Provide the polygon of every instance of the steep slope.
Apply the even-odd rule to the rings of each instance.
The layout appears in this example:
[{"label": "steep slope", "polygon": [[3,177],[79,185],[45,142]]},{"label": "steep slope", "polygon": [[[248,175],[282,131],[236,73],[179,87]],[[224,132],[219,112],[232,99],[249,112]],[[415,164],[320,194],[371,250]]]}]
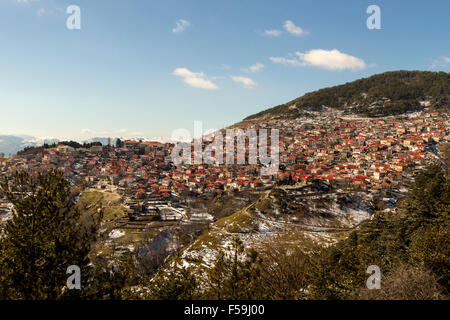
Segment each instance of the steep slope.
[{"label": "steep slope", "polygon": [[205,276],[204,272],[212,267],[220,251],[228,252],[234,238],[239,238],[246,248],[262,248],[280,237],[289,242],[307,251],[318,244],[326,246],[347,237],[349,233],[363,222],[371,217],[375,209],[373,195],[362,193],[342,195],[331,192],[320,192],[311,187],[291,187],[278,187],[266,192],[255,202],[227,217],[220,219],[203,232],[192,244],[183,249],[180,253],[169,260],[164,271],[170,270],[175,267],[187,267],[194,268],[197,274]]},{"label": "steep slope", "polygon": [[276,117],[294,118],[304,110],[313,111],[320,111],[324,106],[344,110],[349,113],[361,114],[367,116],[382,116],[398,114],[419,110],[426,106],[441,108],[448,107],[450,91],[450,74],[443,72],[411,71],[394,71],[375,75],[348,83],[315,91],[281,105],[260,112],[243,119],[252,120]]}]

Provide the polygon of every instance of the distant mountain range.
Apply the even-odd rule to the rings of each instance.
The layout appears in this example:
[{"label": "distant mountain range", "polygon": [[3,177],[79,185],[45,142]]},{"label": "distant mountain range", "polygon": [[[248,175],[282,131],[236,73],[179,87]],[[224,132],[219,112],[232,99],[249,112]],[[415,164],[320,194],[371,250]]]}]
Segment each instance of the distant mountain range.
[{"label": "distant mountain range", "polygon": [[[16,154],[17,152],[22,150],[26,147],[37,147],[45,144],[49,145],[63,141],[56,138],[37,138],[32,136],[26,135],[0,135],[0,152],[7,156]],[[103,145],[108,145],[108,138],[101,137],[97,137],[82,141],[87,143],[94,142],[99,142]],[[110,143],[115,144],[117,138],[113,138]]]},{"label": "distant mountain range", "polygon": [[7,156],[16,154],[19,151],[29,146],[38,146],[42,145],[46,143],[51,144],[58,142],[60,140],[51,138],[49,139],[42,139],[27,135],[0,135],[0,152]]},{"label": "distant mountain range", "polygon": [[422,71],[392,71],[361,79],[345,84],[322,89],[306,94],[289,102],[271,108],[245,118],[244,120],[259,120],[271,118],[294,118],[300,115],[305,111],[316,111],[327,110],[323,106],[343,110],[350,114],[358,114],[371,117],[401,114],[420,110],[429,105],[435,108],[448,108],[450,99],[450,73]]}]

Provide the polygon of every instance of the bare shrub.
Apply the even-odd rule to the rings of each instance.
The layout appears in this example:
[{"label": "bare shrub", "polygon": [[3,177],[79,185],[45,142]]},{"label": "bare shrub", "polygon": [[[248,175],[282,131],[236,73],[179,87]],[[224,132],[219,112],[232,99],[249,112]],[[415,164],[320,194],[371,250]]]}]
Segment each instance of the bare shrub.
[{"label": "bare shrub", "polygon": [[438,283],[432,274],[428,270],[424,270],[405,264],[401,264],[385,277],[385,279],[382,278],[381,289],[377,290],[362,289],[359,294],[359,299],[366,300],[438,300],[446,298],[441,293],[441,289]]},{"label": "bare shrub", "polygon": [[307,254],[303,252],[299,243],[298,239],[288,239],[283,237],[276,238],[259,251],[262,259],[261,280],[265,289],[270,293],[271,299],[280,300],[290,300],[305,299],[309,282],[308,275],[308,271],[309,259]]}]

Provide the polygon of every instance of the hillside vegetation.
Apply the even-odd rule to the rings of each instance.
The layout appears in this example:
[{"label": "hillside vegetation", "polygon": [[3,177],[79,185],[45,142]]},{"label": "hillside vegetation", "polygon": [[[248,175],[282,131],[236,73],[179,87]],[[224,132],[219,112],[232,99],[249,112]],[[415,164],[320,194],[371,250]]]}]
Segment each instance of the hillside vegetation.
[{"label": "hillside vegetation", "polygon": [[443,72],[411,71],[395,71],[375,75],[348,83],[315,91],[281,105],[276,106],[245,118],[244,120],[251,120],[264,117],[278,116],[287,117],[296,117],[302,110],[319,111],[325,106],[367,116],[382,116],[400,114],[410,111],[416,111],[422,109],[421,101],[429,101],[430,105],[438,109],[448,107],[450,88],[450,74]]}]

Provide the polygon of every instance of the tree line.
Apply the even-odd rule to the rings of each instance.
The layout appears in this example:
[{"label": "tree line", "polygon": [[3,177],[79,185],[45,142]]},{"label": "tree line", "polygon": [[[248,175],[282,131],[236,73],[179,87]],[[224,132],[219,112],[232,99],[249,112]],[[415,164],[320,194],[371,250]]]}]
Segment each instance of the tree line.
[{"label": "tree line", "polygon": [[75,141],[61,141],[61,142],[50,144],[45,143],[41,146],[28,146],[26,147],[22,150],[17,152],[17,155],[20,156],[40,153],[47,149],[55,148],[56,147],[60,145],[70,146],[71,147],[75,149],[84,148],[89,148],[93,146],[102,146],[101,142],[80,143]]}]

